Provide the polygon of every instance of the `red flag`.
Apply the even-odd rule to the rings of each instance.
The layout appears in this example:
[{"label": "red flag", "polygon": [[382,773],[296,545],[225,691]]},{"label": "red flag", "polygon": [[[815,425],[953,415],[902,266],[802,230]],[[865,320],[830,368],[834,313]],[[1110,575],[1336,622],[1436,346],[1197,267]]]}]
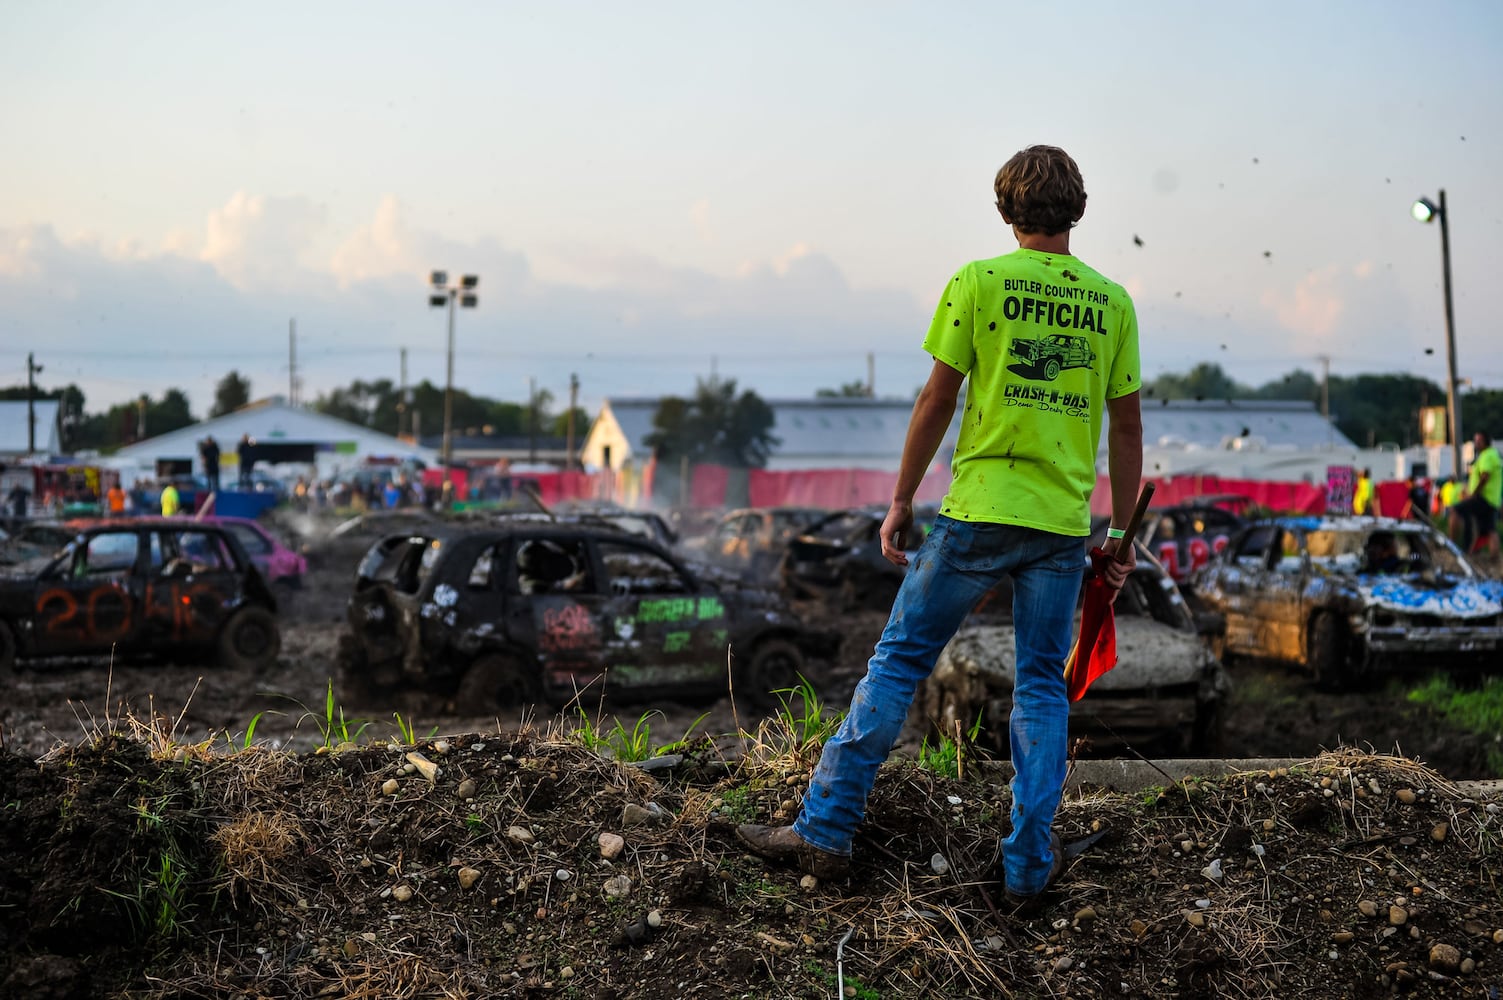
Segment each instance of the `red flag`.
[{"label": "red flag", "polygon": [[1069,701],[1079,701],[1096,679],[1115,667],[1117,660],[1112,590],[1106,583],[1106,569],[1113,557],[1125,562],[1135,543],[1136,533],[1155,491],[1155,485],[1150,482],[1143,485],[1136,507],[1117,546],[1118,555],[1109,555],[1100,546],[1090,549],[1091,568],[1084,586],[1085,593],[1079,635],[1067,658],[1064,670]]},{"label": "red flag", "polygon": [[[1078,637],[1066,661],[1065,674],[1070,702],[1079,701],[1093,681],[1116,666],[1117,658],[1112,592],[1105,580],[1106,564],[1112,557],[1099,547],[1090,549],[1091,572],[1084,586],[1085,594]],[[1131,544],[1131,539],[1123,539],[1124,543]]]}]

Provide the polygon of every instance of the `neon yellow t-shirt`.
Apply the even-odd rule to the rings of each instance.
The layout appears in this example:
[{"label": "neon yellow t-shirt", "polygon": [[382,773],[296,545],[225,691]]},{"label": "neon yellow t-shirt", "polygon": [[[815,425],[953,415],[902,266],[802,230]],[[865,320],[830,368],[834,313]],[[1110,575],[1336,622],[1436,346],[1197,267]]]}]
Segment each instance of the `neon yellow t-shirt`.
[{"label": "neon yellow t-shirt", "polygon": [[1353,501],[1353,512],[1358,515],[1364,515],[1368,513],[1368,508],[1373,498],[1374,488],[1372,481],[1365,477],[1359,476],[1355,485]]},{"label": "neon yellow t-shirt", "polygon": [[175,487],[169,484],[162,490],[160,499],[162,514],[166,516],[174,516],[180,511],[180,499],[179,494]]},{"label": "neon yellow t-shirt", "polygon": [[1138,392],[1141,374],[1136,313],[1127,291],[1072,256],[1020,249],[1004,256],[967,264],[952,278],[937,308],[923,348],[935,358],[969,377],[969,387],[953,463],[951,485],[940,512],[961,520],[1014,524],[1066,535],[1083,536],[1089,533],[1089,498],[1096,480],[1095,463],[1106,399]]},{"label": "neon yellow t-shirt", "polygon": [[1482,488],[1481,495],[1495,509],[1503,505],[1503,458],[1494,446],[1490,446],[1477,453],[1470,470],[1468,481],[1468,494],[1477,494],[1481,473],[1488,472],[1488,478]]}]

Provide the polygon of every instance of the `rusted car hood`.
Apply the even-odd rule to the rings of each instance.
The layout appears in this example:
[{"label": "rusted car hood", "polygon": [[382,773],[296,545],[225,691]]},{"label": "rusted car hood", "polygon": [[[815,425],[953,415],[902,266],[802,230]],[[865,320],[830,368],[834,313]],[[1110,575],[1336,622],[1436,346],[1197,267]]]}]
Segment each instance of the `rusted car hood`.
[{"label": "rusted car hood", "polygon": [[[1119,660],[1117,667],[1092,683],[1091,692],[1125,694],[1150,689],[1197,683],[1210,655],[1194,633],[1175,630],[1155,621],[1137,616],[1124,616],[1116,620],[1116,637]],[[996,675],[993,679],[1011,683],[1015,677],[1014,632],[1012,625],[980,625],[966,628],[956,635],[941,654],[935,673],[958,669],[971,669]]]}]

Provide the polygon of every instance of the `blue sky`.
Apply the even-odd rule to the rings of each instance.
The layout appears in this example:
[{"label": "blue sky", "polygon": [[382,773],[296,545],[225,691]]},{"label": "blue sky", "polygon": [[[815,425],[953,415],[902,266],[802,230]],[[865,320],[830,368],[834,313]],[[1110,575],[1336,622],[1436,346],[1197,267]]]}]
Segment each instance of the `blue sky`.
[{"label": "blue sky", "polygon": [[1330,355],[1332,372],[1413,372],[1445,382],[1445,341],[1439,230],[1409,217],[1410,202],[1443,186],[1449,199],[1460,375],[1481,386],[1503,387],[1492,265],[1503,257],[1503,4],[1347,3],[1010,5],[822,3],[702,4],[33,4],[8,7],[0,61],[0,383],[23,381],[28,349],[46,366],[41,382],[78,381],[93,408],[177,384],[205,412],[216,380],[233,367],[250,377],[257,395],[287,391],[287,321],[296,317],[304,398],[357,378],[398,378],[399,349],[409,349],[409,379],[444,380],[444,317],[425,305],[429,268],[480,274],[481,307],[459,316],[456,384],[480,394],[522,400],[530,377],[563,400],[572,371],[591,409],[602,397],[687,392],[710,371],[769,396],[800,396],[865,377],[872,353],[878,393],[911,395],[930,366],[919,346],[937,295],[956,266],[1013,247],[991,206],[991,176],[1013,150],[1037,141],[1064,145],[1079,160],[1091,199],[1073,251],[1129,288],[1138,306],[1147,376],[1213,360],[1253,385]]}]

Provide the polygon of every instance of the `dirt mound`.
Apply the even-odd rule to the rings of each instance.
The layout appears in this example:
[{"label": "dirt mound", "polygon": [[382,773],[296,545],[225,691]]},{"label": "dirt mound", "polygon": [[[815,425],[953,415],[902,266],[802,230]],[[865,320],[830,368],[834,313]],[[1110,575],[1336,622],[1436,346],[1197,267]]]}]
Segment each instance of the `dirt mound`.
[{"label": "dirt mound", "polygon": [[819,884],[741,853],[731,834],[736,821],[788,822],[807,784],[812,751],[765,727],[744,758],[729,764],[706,742],[685,746],[657,772],[604,759],[573,742],[527,733],[454,736],[413,747],[380,745],[299,755],[259,748],[219,753],[145,733],[149,745],[114,738],[33,758],[0,753],[0,995],[33,997],[554,996],[846,996],[1375,996],[1410,988],[1416,995],[1479,996],[1503,980],[1503,900],[1497,882],[1500,806],[1404,758],[1341,752],[1287,771],[1172,784],[1146,794],[1070,793],[1058,819],[1066,840],[1104,829],[1107,836],[1066,871],[1043,914],[1022,920],[999,915],[995,888],[980,881],[1007,819],[1008,790],[984,777],[953,780],[899,759],[883,767],[847,885]]}]

